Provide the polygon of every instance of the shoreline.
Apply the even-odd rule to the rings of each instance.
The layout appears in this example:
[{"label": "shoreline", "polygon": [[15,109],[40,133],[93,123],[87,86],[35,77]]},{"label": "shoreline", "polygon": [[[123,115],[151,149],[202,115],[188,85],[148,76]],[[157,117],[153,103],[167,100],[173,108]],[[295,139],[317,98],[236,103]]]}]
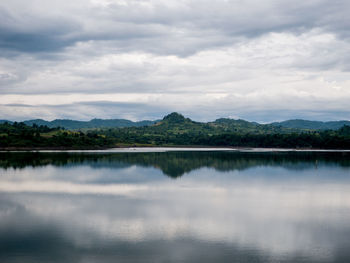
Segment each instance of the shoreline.
[{"label": "shoreline", "polygon": [[350,149],[327,149],[305,148],[265,148],[243,147],[232,147],[202,146],[197,146],[195,145],[189,146],[130,146],[124,145],[126,146],[106,147],[8,147],[0,148],[0,152],[4,153],[7,152],[83,152],[98,152],[102,153],[125,152],[158,152],[181,151],[225,151],[248,152],[345,152],[343,153],[350,152]]}]

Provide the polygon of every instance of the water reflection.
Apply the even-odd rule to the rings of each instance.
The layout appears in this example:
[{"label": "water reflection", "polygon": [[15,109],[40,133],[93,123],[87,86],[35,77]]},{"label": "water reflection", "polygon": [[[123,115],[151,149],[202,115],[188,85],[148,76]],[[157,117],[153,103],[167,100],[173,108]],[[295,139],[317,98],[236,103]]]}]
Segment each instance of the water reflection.
[{"label": "water reflection", "polygon": [[[345,262],[350,260],[350,159],[347,154],[303,153],[262,153],[206,152],[169,152],[163,153],[85,154],[51,153],[1,153],[0,170],[0,262],[117,262],[121,261],[142,262],[281,262]],[[162,174],[178,178],[172,180]]]},{"label": "water reflection", "polygon": [[39,167],[48,165],[61,166],[88,165],[97,168],[123,168],[135,165],[145,167],[154,167],[162,170],[163,173],[171,177],[178,177],[193,170],[203,167],[209,167],[221,171],[243,170],[251,167],[260,166],[281,166],[288,169],[307,169],[316,167],[323,164],[330,165],[334,165],[346,168],[350,168],[350,152],[234,152],[194,152],[154,152],[144,153],[140,152],[132,153],[71,153],[66,152],[50,153],[35,152],[31,153],[21,152],[22,153],[0,152],[0,168],[24,168],[29,166],[34,167]]}]

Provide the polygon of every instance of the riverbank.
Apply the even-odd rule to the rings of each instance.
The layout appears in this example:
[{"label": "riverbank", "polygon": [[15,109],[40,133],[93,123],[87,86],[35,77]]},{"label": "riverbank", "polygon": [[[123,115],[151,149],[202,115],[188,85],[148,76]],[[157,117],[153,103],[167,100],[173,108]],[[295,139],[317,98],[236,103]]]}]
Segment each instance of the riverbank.
[{"label": "riverbank", "polygon": [[224,147],[202,146],[139,146],[131,145],[125,146],[109,147],[14,147],[0,148],[0,152],[103,152],[109,153],[128,152],[156,152],[179,151],[227,151],[250,152],[346,152],[350,152],[350,149],[323,149],[301,148],[262,148],[240,147]]}]

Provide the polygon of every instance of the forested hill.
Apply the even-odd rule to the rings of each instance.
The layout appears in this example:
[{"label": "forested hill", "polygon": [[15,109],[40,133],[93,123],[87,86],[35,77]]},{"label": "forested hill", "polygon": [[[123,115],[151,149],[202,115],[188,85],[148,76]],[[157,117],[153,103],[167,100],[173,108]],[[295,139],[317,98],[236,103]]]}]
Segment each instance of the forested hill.
[{"label": "forested hill", "polygon": [[[304,120],[300,119],[288,120],[280,122],[275,122],[268,124],[260,124],[256,122],[251,122],[239,119],[238,120],[226,118],[220,118],[212,122],[204,123],[201,124],[206,124],[215,125],[228,128],[230,129],[234,127],[239,130],[245,129],[246,130],[255,131],[257,128],[261,130],[280,131],[285,129],[282,128],[291,129],[314,130],[337,130],[346,125],[350,126],[350,121],[342,120],[344,121],[326,121],[328,122]],[[125,119],[93,119],[89,121],[81,121],[66,119],[57,119],[52,121],[48,121],[40,119],[25,120],[23,123],[30,126],[34,124],[39,125],[46,126],[50,128],[61,127],[70,130],[101,128],[111,128],[134,127],[150,126],[155,124],[161,120],[145,120],[136,122]],[[171,113],[168,118],[174,118],[178,121],[182,118]],[[0,120],[0,124],[7,122],[11,124],[14,121],[4,120]],[[185,119],[191,121],[190,119],[182,117]]]},{"label": "forested hill", "polygon": [[265,125],[240,120],[222,119],[207,123],[196,122],[177,113],[172,113],[152,125],[136,127],[111,128],[79,130],[63,130],[59,128],[50,128],[46,126],[34,124],[30,126],[23,123],[8,123],[0,124],[0,148],[13,149],[23,147],[31,149],[35,147],[62,148],[62,147],[79,149],[113,147],[134,145],[139,146],[182,146],[186,145],[248,147],[308,148],[327,149],[350,149],[350,126],[344,126],[337,130],[317,130],[287,128],[265,124]]},{"label": "forested hill", "polygon": [[[123,119],[93,119],[89,121],[81,121],[65,119],[58,119],[51,121],[47,121],[40,119],[34,119],[32,120],[23,121],[24,124],[31,126],[35,124],[39,126],[46,126],[50,128],[61,127],[70,130],[88,129],[97,128],[110,128],[133,127],[137,127],[151,125],[157,121],[152,121],[146,120],[135,122],[129,120]],[[12,121],[0,120],[0,123],[6,123],[4,122],[12,123]]]},{"label": "forested hill", "polygon": [[339,129],[345,125],[350,125],[350,121],[342,120],[344,121],[330,121],[326,122],[318,121],[312,121],[299,119],[295,119],[294,120],[290,120],[279,122],[275,122],[270,124],[277,127],[279,127],[277,126],[288,128],[306,129],[319,130],[335,130]]}]

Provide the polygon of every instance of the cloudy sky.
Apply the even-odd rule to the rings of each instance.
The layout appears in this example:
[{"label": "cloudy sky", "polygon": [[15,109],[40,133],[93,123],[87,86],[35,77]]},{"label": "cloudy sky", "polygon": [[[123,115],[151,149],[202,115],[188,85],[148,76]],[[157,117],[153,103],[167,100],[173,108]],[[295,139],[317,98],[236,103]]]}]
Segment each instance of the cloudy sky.
[{"label": "cloudy sky", "polygon": [[86,120],[93,118],[157,119],[172,111],[177,111],[196,120],[205,121],[221,117],[242,118],[254,121],[265,122],[295,118],[322,120],[350,119],[350,0],[296,0],[292,1],[264,0],[197,0],[89,0],[2,0],[0,4],[0,119],[22,120],[36,118],[51,120],[57,118],[68,118]]}]

